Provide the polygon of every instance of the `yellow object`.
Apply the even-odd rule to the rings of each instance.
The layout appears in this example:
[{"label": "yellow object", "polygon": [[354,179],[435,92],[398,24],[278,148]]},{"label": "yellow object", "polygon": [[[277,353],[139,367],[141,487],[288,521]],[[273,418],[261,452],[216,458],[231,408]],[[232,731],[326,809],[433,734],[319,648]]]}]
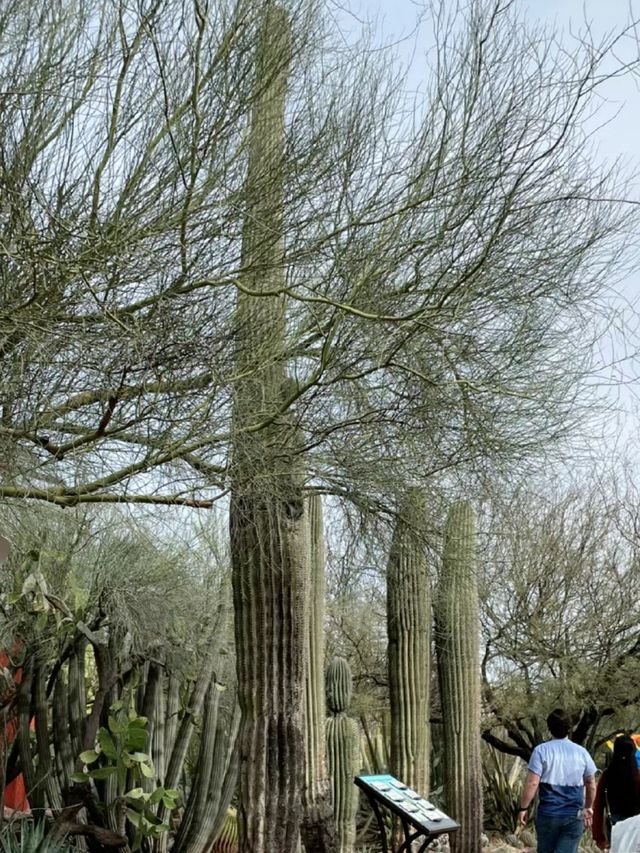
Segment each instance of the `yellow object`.
[{"label": "yellow object", "polygon": [[[607,747],[612,750],[613,749],[614,741],[625,733],[619,732],[611,739],[606,742]],[[640,749],[640,733],[634,733],[629,736],[634,740],[637,749]]]}]

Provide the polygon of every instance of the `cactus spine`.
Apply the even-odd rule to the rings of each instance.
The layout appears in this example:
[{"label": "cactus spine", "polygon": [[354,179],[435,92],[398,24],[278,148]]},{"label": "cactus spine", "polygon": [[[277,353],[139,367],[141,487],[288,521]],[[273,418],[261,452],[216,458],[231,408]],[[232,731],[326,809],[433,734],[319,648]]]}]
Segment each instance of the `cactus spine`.
[{"label": "cactus spine", "polygon": [[475,515],[471,504],[463,500],[451,506],[445,529],[443,560],[436,607],[436,644],[442,711],[445,754],[444,771],[446,809],[462,826],[451,838],[452,853],[480,853],[482,826],[482,779],[480,745],[481,690],[479,652],[480,627],[475,554]]},{"label": "cactus spine", "polygon": [[430,642],[430,585],[424,545],[421,535],[424,525],[424,504],[420,490],[411,489],[401,507],[391,545],[387,574],[387,605],[388,661],[391,719],[391,772],[420,793],[427,794],[429,789],[429,702],[431,667]]},{"label": "cactus spine", "polygon": [[360,769],[360,737],[357,722],[347,715],[352,693],[352,680],[349,664],[343,658],[334,658],[328,668],[326,678],[326,692],[329,714],[326,727],[327,761],[333,796],[334,817],[337,829],[340,853],[353,853],[356,830],[356,815],[358,803],[358,790],[354,784],[354,777]]},{"label": "cactus spine", "polygon": [[234,436],[231,471],[230,531],[239,701],[241,712],[239,793],[240,849],[243,853],[296,853],[301,822],[304,763],[304,663],[307,539],[306,516],[297,461],[296,429],[286,414],[292,391],[286,375],[285,304],[281,292],[285,286],[283,238],[285,107],[291,52],[289,18],[284,8],[276,2],[264,3],[263,20],[258,40],[252,116],[248,142],[248,165],[244,196],[246,212],[241,249],[242,280],[235,309],[236,375],[233,416]]}]

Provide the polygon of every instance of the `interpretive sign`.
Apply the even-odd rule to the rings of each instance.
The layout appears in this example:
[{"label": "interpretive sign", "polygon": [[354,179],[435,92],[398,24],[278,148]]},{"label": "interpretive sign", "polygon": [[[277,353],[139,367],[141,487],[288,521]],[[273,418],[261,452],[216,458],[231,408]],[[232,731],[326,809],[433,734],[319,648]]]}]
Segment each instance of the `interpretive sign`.
[{"label": "interpretive sign", "polygon": [[392,776],[385,774],[357,776],[354,783],[367,795],[377,820],[381,835],[383,853],[389,853],[385,824],[380,807],[386,808],[398,818],[403,830],[404,839],[393,853],[409,853],[413,850],[423,853],[431,841],[440,835],[454,832],[460,828],[458,824],[420,794]]}]

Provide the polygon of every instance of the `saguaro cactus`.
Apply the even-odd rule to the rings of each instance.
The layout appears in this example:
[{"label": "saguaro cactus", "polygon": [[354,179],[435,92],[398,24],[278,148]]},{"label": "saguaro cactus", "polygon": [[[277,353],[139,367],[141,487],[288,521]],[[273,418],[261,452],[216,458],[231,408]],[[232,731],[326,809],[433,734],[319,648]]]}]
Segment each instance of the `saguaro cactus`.
[{"label": "saguaro cactus", "polygon": [[444,771],[446,809],[462,826],[451,838],[452,853],[480,853],[482,826],[482,779],[480,745],[481,684],[480,679],[479,644],[480,630],[475,551],[475,516],[471,505],[465,501],[451,506],[445,529],[443,560],[436,605],[436,645],[442,709],[445,754]]},{"label": "saguaro cactus", "polygon": [[296,463],[296,427],[285,417],[289,402],[294,396],[285,371],[285,305],[281,294],[285,287],[282,226],[284,183],[284,115],[290,56],[290,24],[283,6],[265,2],[263,23],[258,42],[251,128],[248,141],[248,168],[244,196],[246,210],[235,324],[237,381],[234,386],[234,440],[231,471],[230,526],[239,702],[241,710],[239,793],[240,851],[244,853],[296,853],[301,820],[304,761],[303,699],[307,537],[302,482]]},{"label": "saguaro cactus", "polygon": [[321,496],[313,495],[307,499],[309,543],[309,599],[306,635],[305,706],[305,748],[304,814],[302,828],[302,839],[307,853],[337,853],[337,841],[332,809],[330,784],[326,762],[325,728],[326,712],[324,674],[324,624],[326,587],[324,538]]},{"label": "saguaro cactus", "polygon": [[329,713],[326,727],[327,761],[332,788],[334,815],[338,836],[340,853],[352,853],[355,840],[358,791],[354,783],[354,777],[360,769],[360,738],[357,722],[347,715],[352,693],[352,681],[351,672],[347,661],[341,658],[334,658],[328,668],[326,678],[326,694]]},{"label": "saguaro cactus", "polygon": [[391,720],[391,770],[395,776],[423,794],[429,793],[429,701],[431,666],[430,639],[431,604],[430,597],[430,584],[422,532],[424,528],[424,502],[420,491],[412,488],[402,504],[392,541],[387,572],[387,605],[388,661]]}]

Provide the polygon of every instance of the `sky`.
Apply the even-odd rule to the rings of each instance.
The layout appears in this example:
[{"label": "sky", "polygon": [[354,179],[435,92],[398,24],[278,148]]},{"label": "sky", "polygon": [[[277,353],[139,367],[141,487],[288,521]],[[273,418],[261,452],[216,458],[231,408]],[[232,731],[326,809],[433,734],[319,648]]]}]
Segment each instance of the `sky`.
[{"label": "sky", "polygon": [[[640,253],[626,276],[617,286],[619,293],[617,304],[620,322],[610,339],[602,343],[596,356],[603,366],[598,391],[607,401],[611,400],[612,416],[602,433],[607,435],[606,444],[619,440],[620,445],[637,444],[637,433],[640,428]],[[640,176],[640,74],[617,79],[606,83],[601,115],[609,120],[595,131],[598,156],[606,161],[622,160],[630,174],[636,170]],[[640,0],[574,0],[514,0],[531,21],[548,25],[566,34],[584,28],[585,21],[589,22],[595,39],[623,28],[631,20],[640,18]],[[345,0],[338,7],[342,14],[352,15],[355,28],[362,21],[373,22],[380,43],[394,44],[399,56],[409,63],[420,40],[416,37],[416,23],[422,4],[419,0]],[[637,56],[640,49],[640,26],[637,41],[630,36],[619,49],[619,57],[627,61]],[[629,197],[640,201],[640,179],[629,183],[627,189]],[[416,66],[415,81],[419,87],[419,74]],[[640,232],[636,242],[640,248]]]}]

